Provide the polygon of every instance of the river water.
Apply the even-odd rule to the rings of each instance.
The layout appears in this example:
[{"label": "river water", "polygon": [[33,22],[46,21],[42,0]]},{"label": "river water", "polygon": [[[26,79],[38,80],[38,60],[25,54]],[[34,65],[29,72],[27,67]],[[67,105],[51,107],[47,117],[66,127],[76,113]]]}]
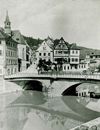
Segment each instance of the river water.
[{"label": "river water", "polygon": [[[20,86],[14,83],[8,82],[2,82],[5,84],[5,88],[9,88],[15,90],[15,92],[8,91],[8,92],[0,94],[0,130],[68,130],[79,125],[96,118],[100,116],[100,100],[94,99],[90,99],[89,97],[83,98],[84,97],[66,96],[61,96],[61,92],[70,85],[71,85],[75,82],[55,82],[52,86],[49,92],[50,93],[46,93],[34,91],[24,91],[20,89]],[[86,83],[85,85],[82,86],[86,86]]]}]

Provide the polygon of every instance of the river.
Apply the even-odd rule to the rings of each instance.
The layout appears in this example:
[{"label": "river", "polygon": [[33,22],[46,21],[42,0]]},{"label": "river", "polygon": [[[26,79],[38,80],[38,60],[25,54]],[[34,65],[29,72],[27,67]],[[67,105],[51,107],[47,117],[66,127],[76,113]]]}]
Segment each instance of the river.
[{"label": "river", "polygon": [[68,86],[73,84],[75,82],[64,82],[58,81],[60,82],[55,82],[51,87],[49,93],[44,92],[30,91],[23,91],[19,85],[15,83],[4,81],[3,80],[4,88],[9,91],[4,92],[6,93],[1,93],[0,96],[0,130],[68,130],[79,125],[96,118],[100,116],[100,100],[95,99],[91,99],[88,97],[84,98],[86,97],[65,96],[61,96],[61,92]]}]

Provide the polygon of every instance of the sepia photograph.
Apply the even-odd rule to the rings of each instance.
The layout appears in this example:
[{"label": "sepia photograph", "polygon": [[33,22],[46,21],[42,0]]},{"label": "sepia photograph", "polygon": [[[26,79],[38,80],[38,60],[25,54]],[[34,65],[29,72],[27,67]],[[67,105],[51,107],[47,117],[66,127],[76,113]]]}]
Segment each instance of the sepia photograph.
[{"label": "sepia photograph", "polygon": [[100,0],[0,0],[0,130],[100,130]]}]

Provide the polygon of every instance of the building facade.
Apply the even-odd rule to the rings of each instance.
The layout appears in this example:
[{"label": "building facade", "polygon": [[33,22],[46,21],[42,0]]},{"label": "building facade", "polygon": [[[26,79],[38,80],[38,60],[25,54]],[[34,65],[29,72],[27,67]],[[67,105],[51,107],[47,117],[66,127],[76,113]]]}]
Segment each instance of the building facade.
[{"label": "building facade", "polygon": [[[0,61],[1,59],[0,66],[0,75],[5,76],[3,75],[8,75],[13,74],[18,72],[18,58],[17,51],[18,53],[17,45],[18,43],[12,39],[11,35],[9,32],[8,35],[6,31],[10,32],[10,28],[8,29],[7,27],[7,30],[1,28],[0,31]],[[4,23],[7,24],[7,21]],[[7,17],[6,20],[8,20]]]},{"label": "building facade", "polygon": [[53,44],[50,38],[48,38],[44,40],[36,51],[36,54],[37,64],[41,58],[41,60],[49,61],[49,59],[52,63],[53,61]]},{"label": "building facade", "polygon": [[22,71],[27,69],[30,65],[30,63],[31,53],[30,48],[26,42],[24,38],[20,32],[19,30],[12,30],[11,27],[11,23],[8,15],[8,11],[6,14],[6,18],[4,22],[4,28],[0,28],[0,61],[1,59],[0,66],[0,75],[9,75],[17,73],[18,71]]},{"label": "building facade", "polygon": [[18,42],[18,47],[17,45],[18,49],[18,70],[19,72],[22,71],[26,70],[30,65],[31,51],[29,50],[31,50],[27,43],[22,35],[19,30],[13,30],[12,33],[13,36],[12,36],[15,41]]},{"label": "building facade", "polygon": [[11,23],[9,19],[8,13],[7,11],[6,18],[4,24],[4,32],[2,29],[1,32],[4,37],[4,44],[3,42],[4,46],[4,51],[3,49],[4,55],[4,61],[5,59],[4,64],[4,72],[5,70],[4,75],[8,75],[13,74],[18,72],[18,53],[17,55],[18,49],[17,47],[18,43],[12,38]]},{"label": "building facade", "polygon": [[68,43],[65,42],[63,38],[62,37],[59,41],[58,39],[58,42],[55,42],[54,47],[54,52],[53,50],[54,54],[54,61],[60,62],[59,61],[68,63],[69,61],[69,54]]},{"label": "building facade", "polygon": [[[46,61],[50,60],[51,61],[53,65],[52,64],[52,69],[56,68],[57,71],[65,71],[63,72],[72,71],[81,71],[86,70],[88,69],[88,65],[87,62],[80,62],[80,50],[77,46],[76,44],[70,44],[66,42],[63,38],[64,37],[59,38],[61,39],[51,40],[51,38],[47,38],[47,39],[43,41],[39,47],[36,52],[37,64],[41,58],[41,60],[46,60]],[[48,44],[49,43],[51,44]]]}]

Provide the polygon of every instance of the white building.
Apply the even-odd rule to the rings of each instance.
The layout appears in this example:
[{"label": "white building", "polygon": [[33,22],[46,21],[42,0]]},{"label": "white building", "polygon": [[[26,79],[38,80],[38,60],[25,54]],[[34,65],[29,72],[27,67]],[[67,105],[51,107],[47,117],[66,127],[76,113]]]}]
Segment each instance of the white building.
[{"label": "white building", "polygon": [[82,89],[81,91],[81,89],[77,92],[79,97],[89,97],[90,96],[89,89],[87,87],[86,89]]},{"label": "white building", "polygon": [[79,62],[80,50],[76,45],[77,44],[72,44],[70,47],[70,56],[69,54],[70,60],[70,64],[73,66],[71,67],[75,67],[77,70]]},{"label": "white building", "polygon": [[63,71],[65,72],[72,71],[81,72],[88,69],[89,66],[87,62],[86,61],[82,62],[80,62],[80,49],[75,45],[77,44],[71,44],[69,48],[69,53],[68,58],[69,56],[69,61],[68,62],[63,64]]},{"label": "white building", "polygon": [[40,59],[48,61],[51,60],[49,61],[53,62],[53,42],[48,36],[48,38],[44,40],[36,51],[36,53],[37,63],[38,63]]},{"label": "white building", "polygon": [[[1,52],[0,50],[1,55],[1,74],[5,75],[5,74],[7,75],[16,73],[16,72],[25,70],[30,66],[31,50],[27,43],[26,42],[23,36],[20,32],[19,30],[12,30],[11,28],[11,24],[8,14],[8,13],[7,11],[6,18],[4,24],[4,30],[2,27],[0,30],[0,46]],[[4,69],[2,69],[3,66]]]},{"label": "white building", "polygon": [[87,70],[89,66],[88,62],[84,61],[85,62],[80,62],[80,50],[77,46],[76,44],[70,44],[66,42],[65,41],[62,36],[60,39],[58,39],[54,40],[54,41],[50,38],[49,37],[45,40],[44,40],[37,50],[36,53],[37,63],[38,63],[40,59],[48,61],[49,60],[51,60],[51,62],[56,64],[55,66],[53,63],[52,68],[54,69],[55,67],[57,71],[65,71],[63,72],[72,71],[80,71],[78,72],[85,70]]},{"label": "white building", "polygon": [[13,74],[18,72],[18,57],[17,53],[18,51],[17,47],[18,43],[12,38],[11,25],[11,23],[9,19],[8,13],[7,13],[5,22],[3,23],[5,24],[4,29],[2,27],[0,30],[0,75],[8,75]]},{"label": "white building", "polygon": [[14,30],[13,32],[12,30],[12,35],[14,36],[12,36],[15,41],[19,43],[17,47],[18,47],[18,71],[23,71],[27,69],[30,65],[30,61],[31,55],[30,48],[22,35],[19,30]]}]

